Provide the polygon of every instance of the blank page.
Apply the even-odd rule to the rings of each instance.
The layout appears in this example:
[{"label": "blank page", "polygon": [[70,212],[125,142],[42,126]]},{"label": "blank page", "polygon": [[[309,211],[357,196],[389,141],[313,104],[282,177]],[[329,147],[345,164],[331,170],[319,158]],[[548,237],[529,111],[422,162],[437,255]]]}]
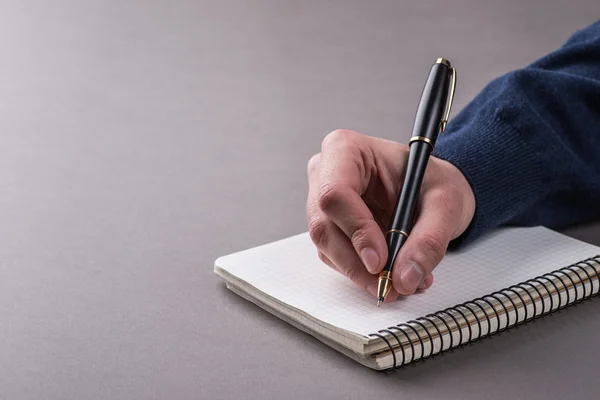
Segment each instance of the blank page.
[{"label": "blank page", "polygon": [[542,227],[527,228],[505,228],[494,231],[460,252],[449,252],[434,271],[434,285],[426,291],[405,297],[377,308],[376,299],[348,279],[321,262],[307,232],[254,248],[225,256],[216,260],[215,267],[219,267],[268,295],[317,319],[341,329],[365,336],[392,325],[406,322],[473,299],[600,254],[600,248],[577,240]]}]

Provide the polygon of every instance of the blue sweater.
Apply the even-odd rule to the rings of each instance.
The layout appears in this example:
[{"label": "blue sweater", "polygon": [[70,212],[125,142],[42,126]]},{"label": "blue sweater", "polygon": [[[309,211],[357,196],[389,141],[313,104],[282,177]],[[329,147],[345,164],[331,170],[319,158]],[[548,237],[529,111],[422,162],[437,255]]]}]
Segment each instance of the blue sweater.
[{"label": "blue sweater", "polygon": [[559,48],[528,66],[508,73],[492,81],[462,110],[449,123],[446,131],[439,136],[434,155],[452,163],[463,173],[471,185],[476,199],[475,215],[466,232],[451,243],[450,249],[461,247],[493,228],[504,225],[517,225],[524,226],[541,225],[554,229],[600,218],[600,20],[576,33]]}]

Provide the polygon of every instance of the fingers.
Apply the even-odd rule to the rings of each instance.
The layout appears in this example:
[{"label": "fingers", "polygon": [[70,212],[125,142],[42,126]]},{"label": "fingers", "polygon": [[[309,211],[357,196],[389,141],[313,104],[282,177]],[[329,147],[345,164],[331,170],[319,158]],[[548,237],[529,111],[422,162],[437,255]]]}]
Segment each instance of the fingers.
[{"label": "fingers", "polygon": [[337,225],[340,230],[348,237],[355,251],[368,271],[373,274],[377,273],[382,269],[387,255],[385,238],[378,224],[361,196],[369,185],[372,157],[364,150],[369,148],[364,142],[369,138],[347,131],[335,131],[324,140],[322,150],[319,170],[309,176],[309,185],[314,186],[309,202],[315,203],[318,208]]},{"label": "fingers", "polygon": [[433,281],[431,273],[444,257],[449,243],[455,234],[461,214],[460,210],[461,205],[457,203],[457,197],[442,188],[427,190],[422,195],[420,211],[415,224],[408,238],[399,253],[394,266],[392,278],[395,289],[401,294],[406,295],[414,293],[416,289],[424,285],[430,287]]},{"label": "fingers", "polygon": [[318,256],[321,261],[336,271],[340,272],[339,271],[335,265],[323,252],[319,251],[318,252]]},{"label": "fingers", "polygon": [[[371,248],[361,235],[361,226],[351,217],[356,215],[369,225],[368,229],[380,236],[383,243],[383,254],[386,252],[385,241],[381,230],[374,220],[369,210],[357,193],[348,187],[357,188],[357,183],[353,179],[354,174],[349,171],[348,176],[339,176],[337,169],[348,171],[353,167],[349,164],[355,161],[342,155],[337,161],[331,154],[324,152],[313,156],[306,167],[309,180],[309,190],[307,204],[307,212],[309,233],[318,250],[318,255],[322,262],[345,276],[375,297],[377,293],[377,285],[378,275],[372,274],[365,268],[365,264],[376,267],[380,264],[379,255],[375,253],[376,261],[368,258],[373,256],[365,252],[365,248]],[[386,300],[393,301],[398,297],[398,293],[393,289]],[[344,195],[356,195],[347,202]],[[344,216],[344,210],[349,213],[350,217]],[[366,261],[361,260],[360,253]],[[352,234],[352,229],[358,233]],[[367,246],[360,246],[365,242]]]},{"label": "fingers", "polygon": [[432,286],[434,279],[432,273],[425,278],[425,280],[419,285],[418,289],[420,290],[424,290],[429,288]]},{"label": "fingers", "polygon": [[320,161],[318,156],[313,158],[309,164],[309,200],[307,203],[308,226],[311,239],[316,246],[319,252],[321,260],[325,263],[346,276],[355,283],[376,297],[377,277],[371,274],[365,268],[354,249],[350,240],[340,228],[326,215],[320,210],[318,202],[314,200],[318,197],[319,184],[315,184],[315,173],[319,172],[318,165]]},{"label": "fingers", "polygon": [[321,258],[325,263],[344,275],[353,282],[376,297],[377,281],[377,276],[370,274],[364,267],[358,256],[354,250],[350,241],[340,229],[331,221],[331,220],[314,214],[309,223],[309,231],[311,238],[316,245],[322,255]]},{"label": "fingers", "polygon": [[[327,136],[322,145],[322,151],[310,160],[307,167],[309,186],[307,205],[307,213],[310,235],[318,250],[320,259],[327,265],[344,275],[375,296],[378,276],[387,258],[387,247],[382,227],[392,210],[402,178],[402,167],[408,154],[407,147],[348,131],[335,131]],[[408,295],[418,290],[425,290],[433,284],[433,271],[443,258],[449,242],[469,225],[475,200],[465,194],[470,193],[470,187],[460,172],[451,164],[432,158],[423,182],[416,223],[396,260],[392,278],[394,288],[387,301],[393,301],[399,294]]]}]

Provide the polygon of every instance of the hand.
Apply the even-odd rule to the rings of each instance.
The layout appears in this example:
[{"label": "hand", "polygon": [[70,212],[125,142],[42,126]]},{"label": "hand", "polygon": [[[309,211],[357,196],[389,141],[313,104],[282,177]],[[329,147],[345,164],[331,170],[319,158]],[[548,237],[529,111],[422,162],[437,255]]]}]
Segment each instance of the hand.
[{"label": "hand", "polygon": [[[307,167],[309,186],[307,213],[309,232],[323,262],[344,275],[376,297],[378,274],[383,268],[387,258],[387,250],[385,236],[401,186],[409,151],[408,146],[346,130],[338,130],[327,135],[322,144],[322,151],[311,158]],[[464,232],[472,219],[475,208],[475,198],[469,183],[459,170],[451,163],[432,156],[429,161],[422,185],[414,227],[396,259],[392,276],[393,288],[386,301],[394,301],[399,294],[408,295],[419,289],[427,289],[433,282],[432,272],[442,259],[450,241]]]}]

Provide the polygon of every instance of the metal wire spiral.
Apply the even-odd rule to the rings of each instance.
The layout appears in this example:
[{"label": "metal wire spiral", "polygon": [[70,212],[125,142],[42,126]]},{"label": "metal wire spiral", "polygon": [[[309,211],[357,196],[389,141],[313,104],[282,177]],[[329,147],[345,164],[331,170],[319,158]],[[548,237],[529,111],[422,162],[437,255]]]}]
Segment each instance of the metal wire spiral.
[{"label": "metal wire spiral", "polygon": [[[369,335],[383,340],[391,353],[393,360],[393,369],[430,358],[437,355],[500,333],[506,330],[582,302],[600,293],[600,255],[599,255],[500,290],[490,294],[407,322],[392,326]],[[469,335],[463,336],[463,331],[466,327]],[[458,342],[454,337],[454,332],[458,332]],[[444,337],[449,337],[449,344],[445,341]],[[410,359],[406,354],[410,348]],[[541,311],[538,307],[538,300],[541,304]],[[514,321],[509,317],[514,313]],[[429,352],[424,351],[429,346]],[[476,327],[477,333],[472,331]],[[438,344],[440,349],[435,350]],[[484,332],[483,325],[487,327]],[[571,290],[575,293],[572,297]],[[473,318],[475,323],[470,323]]]}]

